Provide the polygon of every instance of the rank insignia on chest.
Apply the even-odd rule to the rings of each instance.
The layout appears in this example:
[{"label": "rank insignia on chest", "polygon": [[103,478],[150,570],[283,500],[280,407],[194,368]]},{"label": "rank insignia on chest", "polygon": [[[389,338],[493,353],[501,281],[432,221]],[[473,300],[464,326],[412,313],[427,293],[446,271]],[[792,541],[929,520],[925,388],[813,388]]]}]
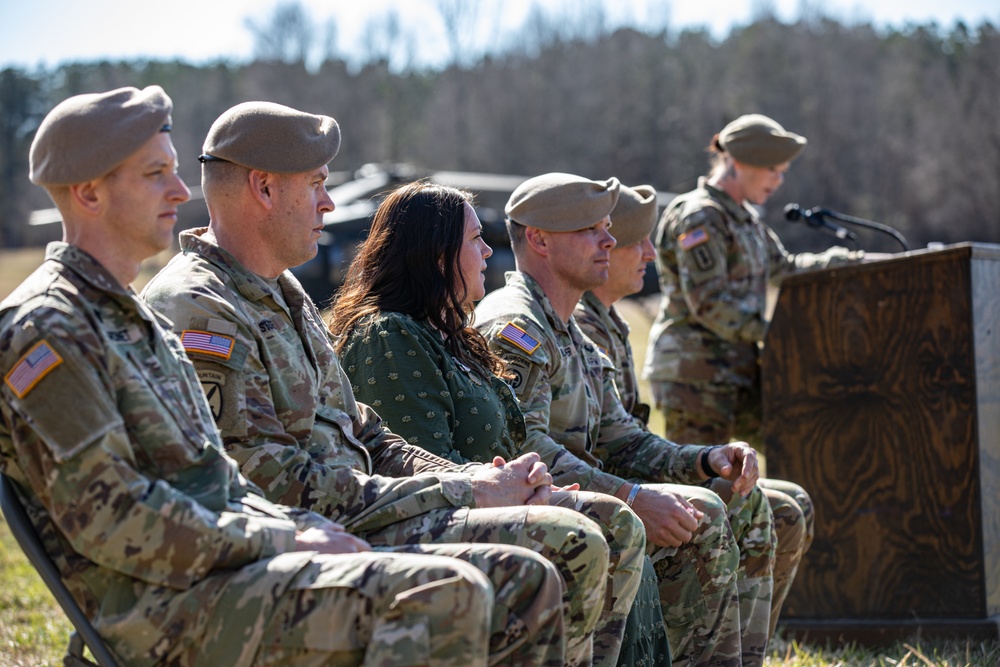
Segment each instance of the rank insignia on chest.
[{"label": "rank insignia on chest", "polygon": [[232,353],[235,343],[235,339],[231,337],[204,331],[192,330],[184,330],[181,335],[181,341],[186,352],[195,352],[218,357],[228,360]]},{"label": "rank insignia on chest", "polygon": [[678,238],[678,244],[682,250],[688,251],[709,241],[709,236],[705,228],[700,226],[682,234]]},{"label": "rank insignia on chest", "polygon": [[40,341],[24,354],[5,377],[5,382],[18,398],[22,399],[49,373],[63,362],[59,354],[44,341]]},{"label": "rank insignia on chest", "polygon": [[540,342],[535,339],[531,336],[523,329],[509,321],[497,335],[501,338],[511,343],[520,349],[530,354],[534,352],[540,345]]}]

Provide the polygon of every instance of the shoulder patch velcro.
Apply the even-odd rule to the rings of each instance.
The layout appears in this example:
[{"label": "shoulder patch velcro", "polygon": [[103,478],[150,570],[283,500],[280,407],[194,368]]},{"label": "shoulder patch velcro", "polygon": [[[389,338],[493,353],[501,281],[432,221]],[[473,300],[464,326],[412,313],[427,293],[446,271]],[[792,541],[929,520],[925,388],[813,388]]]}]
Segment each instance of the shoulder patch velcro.
[{"label": "shoulder patch velcro", "polygon": [[63,362],[62,357],[44,341],[40,341],[24,354],[5,377],[5,382],[19,399],[23,399],[44,377]]},{"label": "shoulder patch velcro", "polygon": [[508,322],[498,334],[499,337],[509,342],[529,354],[533,353],[540,345],[540,342],[535,339],[524,330],[512,322]]},{"label": "shoulder patch velcro", "polygon": [[181,335],[181,342],[186,352],[194,352],[219,357],[227,360],[231,357],[236,340],[232,337],[210,332],[197,330],[184,330]]},{"label": "shoulder patch velcro", "polygon": [[681,234],[678,238],[678,244],[682,250],[688,251],[709,241],[709,235],[704,227],[700,226]]}]

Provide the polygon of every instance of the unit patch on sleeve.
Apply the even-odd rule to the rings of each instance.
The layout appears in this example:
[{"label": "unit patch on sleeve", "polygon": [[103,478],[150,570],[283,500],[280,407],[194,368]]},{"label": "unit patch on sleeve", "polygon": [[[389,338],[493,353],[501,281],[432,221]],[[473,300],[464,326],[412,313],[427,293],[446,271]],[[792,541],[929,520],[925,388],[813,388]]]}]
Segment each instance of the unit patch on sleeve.
[{"label": "unit patch on sleeve", "polygon": [[181,335],[181,341],[186,352],[194,352],[219,357],[227,360],[231,357],[236,340],[232,337],[200,330],[184,330]]},{"label": "unit patch on sleeve", "polygon": [[223,394],[226,382],[226,378],[224,374],[210,369],[198,369],[197,374],[211,411],[213,417],[217,423],[222,415],[225,402]]},{"label": "unit patch on sleeve", "polygon": [[520,395],[520,392],[526,389],[530,389],[531,385],[535,382],[539,373],[539,369],[527,360],[521,357],[508,354],[502,356],[507,365],[507,372],[509,376],[507,382],[514,391],[516,395]]},{"label": "unit patch on sleeve", "polygon": [[5,377],[5,382],[19,399],[23,399],[44,377],[63,362],[62,357],[44,341],[40,341],[24,354]]},{"label": "unit patch on sleeve", "polygon": [[498,334],[499,337],[509,342],[529,354],[533,353],[540,345],[540,342],[535,339],[531,336],[523,329],[509,321]]}]

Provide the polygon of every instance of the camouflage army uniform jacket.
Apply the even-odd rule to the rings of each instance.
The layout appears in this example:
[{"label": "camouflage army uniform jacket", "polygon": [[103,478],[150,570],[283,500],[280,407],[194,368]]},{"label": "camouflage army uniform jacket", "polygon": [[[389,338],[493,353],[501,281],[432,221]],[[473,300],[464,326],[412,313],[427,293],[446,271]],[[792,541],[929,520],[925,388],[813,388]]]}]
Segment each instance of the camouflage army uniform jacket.
[{"label": "camouflage army uniform jacket", "polygon": [[717,384],[749,388],[755,383],[759,348],[767,328],[766,309],[768,283],[777,283],[784,276],[797,271],[856,261],[864,252],[850,252],[839,246],[820,254],[787,252],[775,232],[759,219],[756,212],[700,178],[697,190],[676,197],[662,215],[655,230],[656,262],[662,295],[660,310],[650,332],[649,347],[642,375],[649,380],[707,385]]},{"label": "camouflage army uniform jacket", "polygon": [[639,402],[639,390],[637,373],[634,364],[629,338],[630,328],[614,307],[606,307],[592,292],[587,291],[575,308],[573,316],[583,333],[595,343],[611,360],[615,369],[615,384],[619,390],[623,406],[645,426],[648,422],[650,410],[649,404]]},{"label": "camouflage army uniform jacket", "polygon": [[277,594],[254,596],[262,622],[253,628],[226,618],[225,607],[239,603],[248,589],[248,572],[268,567],[274,592],[283,590],[308,561],[309,553],[279,555],[294,548],[296,528],[321,519],[317,515],[271,505],[240,476],[233,460],[226,456],[193,368],[166,322],[125,289],[92,257],[76,247],[54,242],[48,248],[45,262],[0,305],[0,368],[5,378],[0,387],[0,468],[17,483],[36,528],[74,598],[117,654],[129,665],[152,665],[180,643],[202,641],[208,631],[229,647],[224,663],[241,666],[251,663]]},{"label": "camouflage army uniform jacket", "polygon": [[525,435],[524,420],[511,389],[504,381],[485,371],[473,369],[453,357],[447,349],[439,332],[426,323],[399,312],[384,312],[360,322],[349,335],[340,356],[357,398],[376,408],[388,427],[405,436],[407,441],[458,464],[468,462],[490,462],[496,455],[511,461],[522,453],[520,447]]},{"label": "camouflage army uniform jacket", "polygon": [[[516,271],[506,273],[506,286],[487,295],[476,308],[476,325],[496,353],[506,359],[514,376],[513,385],[525,417],[527,436],[523,450],[538,452],[559,484],[579,482],[583,490],[614,493],[628,477],[654,482],[691,483],[700,481],[695,460],[702,447],[676,445],[644,430],[623,407],[615,386],[613,363],[581,332],[572,316],[567,324],[558,317],[540,286],[529,275]],[[603,466],[616,474],[602,471]]]},{"label": "camouflage army uniform jacket", "polygon": [[199,229],[181,233],[181,252],[143,289],[142,297],[171,320],[195,366],[229,453],[239,462],[243,474],[263,489],[268,498],[290,505],[308,508],[344,524],[354,532],[363,533],[440,508],[473,506],[471,478],[466,473],[444,472],[397,479],[375,475],[383,461],[388,464],[406,442],[384,428],[380,419],[370,407],[356,402],[319,312],[290,271],[282,273],[275,286],[244,268],[233,256],[217,245],[211,230]]}]

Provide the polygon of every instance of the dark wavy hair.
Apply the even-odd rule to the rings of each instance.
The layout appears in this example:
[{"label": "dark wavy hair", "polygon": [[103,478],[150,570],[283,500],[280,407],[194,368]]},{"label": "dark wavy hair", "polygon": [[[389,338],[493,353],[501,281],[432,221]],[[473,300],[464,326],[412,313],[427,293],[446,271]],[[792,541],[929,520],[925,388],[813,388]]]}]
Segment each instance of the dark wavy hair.
[{"label": "dark wavy hair", "polygon": [[328,328],[336,339],[336,349],[340,352],[353,328],[363,326],[364,318],[382,312],[400,312],[429,323],[444,334],[445,346],[452,355],[466,364],[500,376],[507,372],[503,361],[490,351],[483,336],[471,327],[472,314],[462,305],[467,286],[459,268],[459,258],[464,238],[465,204],[472,204],[472,194],[466,191],[418,180],[400,187],[388,195],[377,209],[368,237],[360,246],[334,302]]}]

